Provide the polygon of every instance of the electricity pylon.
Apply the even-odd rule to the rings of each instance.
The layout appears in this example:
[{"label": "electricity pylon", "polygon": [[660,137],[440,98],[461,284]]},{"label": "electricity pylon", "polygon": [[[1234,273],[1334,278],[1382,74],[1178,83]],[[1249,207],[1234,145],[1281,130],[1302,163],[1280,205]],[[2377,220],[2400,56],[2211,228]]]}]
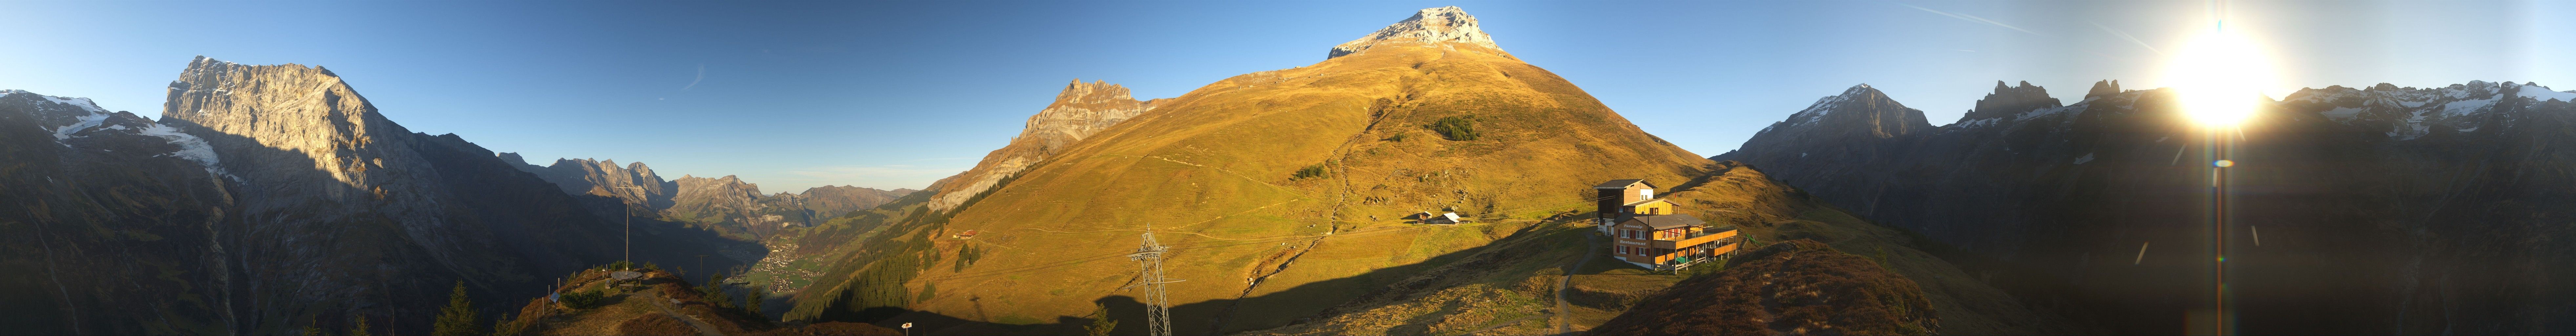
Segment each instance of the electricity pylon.
[{"label": "electricity pylon", "polygon": [[1133,259],[1139,261],[1141,269],[1140,281],[1126,287],[1145,286],[1143,302],[1146,306],[1149,331],[1149,335],[1158,336],[1166,336],[1171,335],[1170,315],[1168,309],[1168,295],[1165,284],[1184,281],[1164,278],[1161,263],[1162,254],[1169,250],[1168,246],[1159,245],[1149,230],[1142,235],[1142,246],[1135,252],[1128,255]]}]

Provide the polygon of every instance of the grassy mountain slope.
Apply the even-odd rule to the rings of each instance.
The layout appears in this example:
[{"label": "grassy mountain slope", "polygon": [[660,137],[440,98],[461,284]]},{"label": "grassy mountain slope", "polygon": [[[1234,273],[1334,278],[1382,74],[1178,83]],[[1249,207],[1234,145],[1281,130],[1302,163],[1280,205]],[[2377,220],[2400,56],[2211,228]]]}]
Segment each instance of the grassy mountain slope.
[{"label": "grassy mountain slope", "polygon": [[[1207,307],[1181,312],[1179,331],[1202,332],[1275,326],[1341,302],[1404,275],[1359,276],[1486,244],[1547,216],[1587,206],[1588,190],[1565,189],[1617,178],[1641,178],[1676,185],[1698,174],[1709,161],[1643,133],[1561,78],[1492,49],[1460,44],[1387,45],[1302,68],[1247,74],[1208,85],[1080,142],[958,211],[936,230],[903,232],[934,247],[911,253],[923,281],[905,285],[910,308],[972,320],[1024,324],[1089,312],[1097,299],[1135,294],[1115,291],[1133,277],[1133,263],[1110,259],[1043,269],[1053,262],[1129,251],[1149,223],[1164,243],[1196,248],[1170,255],[1171,277],[1193,281],[1172,287],[1176,305]],[[1403,225],[1407,213],[1444,208],[1487,219],[1488,225],[1426,228]],[[1424,127],[1450,117],[1472,120],[1476,140],[1454,140]],[[950,257],[967,244],[986,252],[969,268],[920,261]],[[949,239],[947,234],[972,229],[984,234],[971,240]],[[833,297],[807,296],[799,307],[828,303]],[[1318,166],[1324,175],[1298,178],[1297,170]],[[852,265],[834,273],[844,280],[863,266]]]}]

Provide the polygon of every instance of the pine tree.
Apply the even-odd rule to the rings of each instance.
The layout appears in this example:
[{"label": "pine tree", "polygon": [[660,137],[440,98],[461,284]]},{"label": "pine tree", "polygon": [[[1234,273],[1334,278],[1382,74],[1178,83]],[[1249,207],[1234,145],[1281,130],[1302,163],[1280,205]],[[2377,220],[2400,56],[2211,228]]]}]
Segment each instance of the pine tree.
[{"label": "pine tree", "polygon": [[763,304],[765,293],[765,289],[761,287],[753,287],[749,292],[745,300],[744,310],[751,315],[756,316],[764,316],[761,311],[761,307]]},{"label": "pine tree", "polygon": [[358,315],[355,320],[355,324],[352,330],[348,334],[352,336],[372,336],[368,329],[369,327],[366,318],[362,315]]},{"label": "pine tree", "polygon": [[1107,335],[1115,329],[1118,322],[1110,319],[1105,304],[1096,304],[1096,311],[1085,317],[1093,320],[1087,325],[1084,328],[1088,335],[1097,336]]},{"label": "pine tree", "polygon": [[327,334],[322,329],[318,328],[318,319],[308,319],[308,327],[303,330],[302,335],[309,336],[321,336]]},{"label": "pine tree", "polygon": [[717,274],[711,274],[707,283],[700,289],[705,296],[707,301],[715,304],[720,307],[730,307],[734,305],[731,299],[722,286],[722,282],[725,274],[719,273]]},{"label": "pine tree", "polygon": [[476,318],[476,313],[471,304],[465,287],[460,279],[452,291],[449,304],[441,309],[434,322],[433,335],[442,336],[455,336],[474,335],[481,329],[476,326],[480,323]]}]

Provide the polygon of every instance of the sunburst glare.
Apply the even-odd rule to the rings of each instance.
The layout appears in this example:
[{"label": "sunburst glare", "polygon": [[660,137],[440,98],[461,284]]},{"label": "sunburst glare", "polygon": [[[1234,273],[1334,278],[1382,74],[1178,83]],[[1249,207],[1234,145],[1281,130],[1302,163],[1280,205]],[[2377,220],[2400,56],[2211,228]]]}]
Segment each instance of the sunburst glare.
[{"label": "sunburst glare", "polygon": [[2270,87],[2274,81],[2274,69],[2260,45],[2237,30],[2220,25],[2188,41],[2168,63],[2165,70],[2165,82],[2176,90],[2186,116],[2192,121],[2204,127],[2221,128],[2237,126],[2248,119],[2261,101],[2262,89]]}]

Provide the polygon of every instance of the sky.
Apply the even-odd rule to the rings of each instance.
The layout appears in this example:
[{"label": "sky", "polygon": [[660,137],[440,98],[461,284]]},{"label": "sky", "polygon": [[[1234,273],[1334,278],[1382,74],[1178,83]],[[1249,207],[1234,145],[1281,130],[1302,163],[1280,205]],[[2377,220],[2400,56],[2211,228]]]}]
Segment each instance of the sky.
[{"label": "sky", "polygon": [[1702,155],[1724,154],[1764,127],[1847,87],[1866,82],[1939,124],[1952,123],[1999,81],[2029,81],[2072,103],[2096,80],[2119,79],[2128,90],[2157,87],[2164,56],[2218,19],[2264,45],[2277,70],[2276,99],[2302,87],[2395,85],[2433,88],[2475,80],[2529,82],[2576,90],[2576,21],[2548,15],[2576,12],[2576,2],[1546,2],[1540,1],[1024,2],[75,2],[1,1],[0,88],[91,99],[108,109],[157,116],[166,86],[194,55],[247,64],[319,64],[340,75],[389,118],[418,133],[454,133],[496,152],[519,152],[541,166],[558,157],[647,162],[663,177],[737,175],[774,194],[825,185],[916,189],[967,168],[1012,137],[1071,80],[1103,80],[1132,88],[1138,99],[1173,97],[1232,75],[1314,64],[1333,46],[1367,34],[1428,7],[1460,5],[1511,54],[1569,79],[1641,128]]}]

